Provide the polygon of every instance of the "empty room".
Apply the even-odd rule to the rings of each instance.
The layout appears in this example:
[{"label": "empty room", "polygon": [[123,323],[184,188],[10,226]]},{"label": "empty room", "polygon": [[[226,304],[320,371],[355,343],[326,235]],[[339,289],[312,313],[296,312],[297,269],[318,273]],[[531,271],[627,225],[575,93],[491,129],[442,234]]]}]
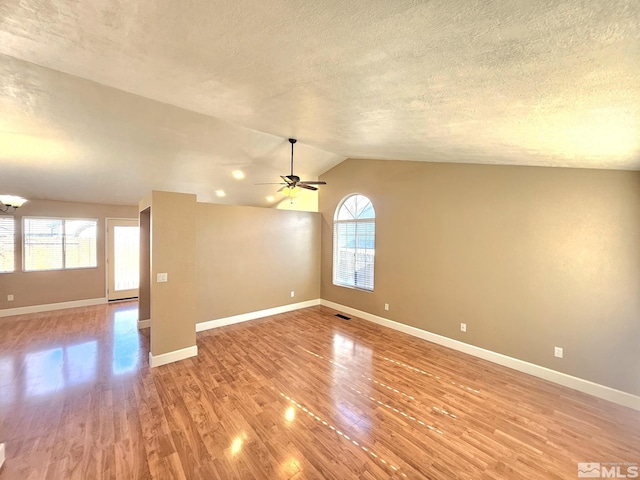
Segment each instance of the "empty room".
[{"label": "empty room", "polygon": [[93,2],[9,0],[0,3],[0,480],[46,479],[488,479],[640,478],[640,3],[632,0],[523,2],[401,1]]}]

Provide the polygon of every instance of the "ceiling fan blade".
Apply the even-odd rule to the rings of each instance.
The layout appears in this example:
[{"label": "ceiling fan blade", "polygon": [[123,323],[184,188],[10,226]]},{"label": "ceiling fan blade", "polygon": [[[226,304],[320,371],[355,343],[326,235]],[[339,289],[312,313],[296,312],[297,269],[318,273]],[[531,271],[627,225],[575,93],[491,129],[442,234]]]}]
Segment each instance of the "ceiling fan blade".
[{"label": "ceiling fan blade", "polygon": [[280,176],[283,180],[289,184],[293,183],[293,181],[287,176]]},{"label": "ceiling fan blade", "polygon": [[305,183],[300,183],[302,182],[298,183],[297,182],[297,186],[303,188],[315,191],[319,189],[318,188],[307,184]]},{"label": "ceiling fan blade", "polygon": [[290,175],[283,178],[289,179],[286,181],[289,181],[295,183],[300,182],[300,177],[294,175]]},{"label": "ceiling fan blade", "polygon": [[265,183],[256,183],[253,185],[288,185],[288,184],[281,182],[269,182]]},{"label": "ceiling fan blade", "polygon": [[324,185],[328,184],[324,181],[300,181],[300,183],[303,183],[309,185]]}]

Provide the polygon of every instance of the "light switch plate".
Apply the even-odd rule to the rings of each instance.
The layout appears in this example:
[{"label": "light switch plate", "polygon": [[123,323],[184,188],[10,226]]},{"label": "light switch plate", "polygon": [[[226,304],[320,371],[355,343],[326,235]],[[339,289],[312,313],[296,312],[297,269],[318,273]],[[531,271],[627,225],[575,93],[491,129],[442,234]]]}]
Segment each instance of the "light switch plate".
[{"label": "light switch plate", "polygon": [[168,280],[168,274],[166,273],[158,273],[157,276],[157,281],[158,283],[167,282]]}]

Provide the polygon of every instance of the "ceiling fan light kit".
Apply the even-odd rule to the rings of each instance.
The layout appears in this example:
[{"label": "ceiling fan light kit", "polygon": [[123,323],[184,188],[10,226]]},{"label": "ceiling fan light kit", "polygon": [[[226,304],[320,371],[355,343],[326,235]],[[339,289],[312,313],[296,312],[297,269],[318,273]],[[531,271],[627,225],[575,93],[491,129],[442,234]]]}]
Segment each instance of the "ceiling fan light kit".
[{"label": "ceiling fan light kit", "polygon": [[326,185],[326,182],[322,181],[307,181],[301,180],[299,176],[294,175],[293,171],[294,157],[294,144],[298,141],[292,137],[288,139],[291,145],[291,166],[290,175],[285,176],[281,176],[283,182],[263,183],[259,183],[256,185],[264,185],[268,184],[277,185],[282,185],[278,192],[283,194],[292,200],[299,195],[302,189],[316,191],[319,189],[314,185]]},{"label": "ceiling fan light kit", "polygon": [[282,193],[286,196],[293,198],[297,197],[300,193],[301,192],[301,188],[296,186],[297,187],[283,187],[283,189]]},{"label": "ceiling fan light kit", "polygon": [[28,200],[21,197],[12,195],[0,195],[0,214],[12,214]]}]

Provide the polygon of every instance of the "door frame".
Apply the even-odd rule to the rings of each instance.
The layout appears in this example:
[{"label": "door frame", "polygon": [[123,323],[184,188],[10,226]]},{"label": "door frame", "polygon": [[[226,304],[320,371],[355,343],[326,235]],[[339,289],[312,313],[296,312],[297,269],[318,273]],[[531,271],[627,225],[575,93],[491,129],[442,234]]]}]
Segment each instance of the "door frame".
[{"label": "door frame", "polygon": [[[110,221],[119,221],[136,222],[139,228],[139,218],[111,217],[105,217],[105,221],[104,226],[105,230],[104,243],[104,254],[105,276],[105,298],[107,302],[111,301],[115,302],[120,300],[109,300],[109,275],[110,267],[108,262],[109,260],[109,243],[110,239],[109,224]],[[138,298],[137,297],[130,297],[132,298]]]}]

